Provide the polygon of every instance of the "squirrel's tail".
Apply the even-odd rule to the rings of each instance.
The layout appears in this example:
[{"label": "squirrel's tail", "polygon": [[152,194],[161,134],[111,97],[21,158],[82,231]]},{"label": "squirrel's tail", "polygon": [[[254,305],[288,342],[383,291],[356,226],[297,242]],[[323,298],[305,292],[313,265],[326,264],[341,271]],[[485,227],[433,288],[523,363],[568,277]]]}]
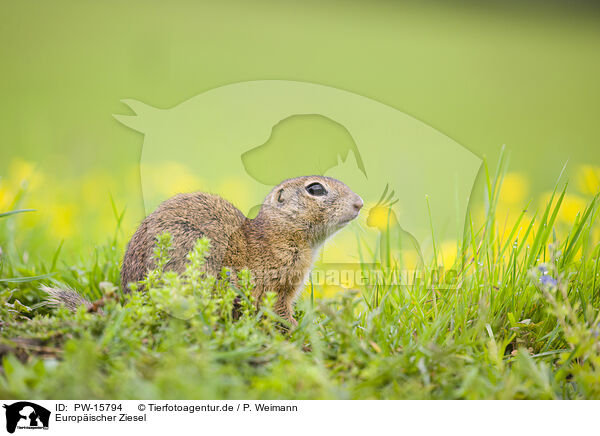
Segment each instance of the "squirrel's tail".
[{"label": "squirrel's tail", "polygon": [[63,305],[72,312],[74,312],[82,305],[89,309],[92,307],[92,303],[79,294],[78,292],[72,289],[68,288],[63,289],[47,287],[48,286],[41,286],[41,290],[45,292],[48,296],[46,299],[46,305],[50,307],[58,307]]}]

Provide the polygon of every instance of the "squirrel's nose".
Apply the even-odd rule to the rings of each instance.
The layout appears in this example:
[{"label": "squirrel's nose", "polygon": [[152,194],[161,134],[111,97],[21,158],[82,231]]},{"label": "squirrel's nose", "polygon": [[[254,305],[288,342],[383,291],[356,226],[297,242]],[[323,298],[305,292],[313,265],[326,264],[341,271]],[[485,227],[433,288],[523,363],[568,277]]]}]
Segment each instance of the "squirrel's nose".
[{"label": "squirrel's nose", "polygon": [[357,196],[357,198],[353,204],[354,209],[358,212],[363,206],[363,202],[362,198],[361,198]]}]

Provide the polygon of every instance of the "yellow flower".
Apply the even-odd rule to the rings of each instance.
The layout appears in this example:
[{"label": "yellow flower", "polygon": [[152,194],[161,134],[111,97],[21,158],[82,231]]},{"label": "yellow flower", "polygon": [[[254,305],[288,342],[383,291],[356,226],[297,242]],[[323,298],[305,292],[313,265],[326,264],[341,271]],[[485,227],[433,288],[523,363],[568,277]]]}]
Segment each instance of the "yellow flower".
[{"label": "yellow flower", "polygon": [[519,173],[508,173],[504,178],[499,195],[499,202],[505,205],[520,205],[524,200],[529,191],[529,183],[526,177]]},{"label": "yellow flower", "polygon": [[[334,285],[325,285],[321,286],[314,286],[314,294],[315,298],[330,298],[339,292],[345,291],[345,289],[340,286]],[[310,296],[310,284],[305,289],[304,296]]]},{"label": "yellow flower", "polygon": [[600,190],[600,167],[589,165],[581,165],[577,172],[576,179],[577,185],[580,191],[584,194],[589,195],[593,195],[597,194]]},{"label": "yellow flower", "polygon": [[381,232],[385,231],[389,228],[394,227],[397,223],[397,219],[394,211],[389,207],[376,205],[369,209],[369,214],[367,220],[367,226],[376,228]]},{"label": "yellow flower", "polygon": [[6,184],[2,184],[1,180],[0,183],[0,212],[6,211],[8,208],[12,198],[11,192]]},{"label": "yellow flower", "polygon": [[65,239],[70,237],[76,232],[74,218],[77,207],[73,204],[62,203],[64,204],[57,204],[51,212],[51,226],[53,235],[60,239]]},{"label": "yellow flower", "polygon": [[[504,244],[505,243],[521,214],[523,212],[521,208],[517,207],[513,207],[499,206],[496,212],[497,237],[500,244]],[[518,229],[515,235],[514,239],[518,239],[520,244],[523,235],[533,219],[532,213],[526,212],[520,221]],[[529,235],[526,242],[527,244],[531,244],[534,238],[535,224],[534,225],[534,230]]]},{"label": "yellow flower", "polygon": [[28,180],[34,172],[34,165],[30,162],[28,162],[19,158],[14,158],[11,162],[9,169],[9,173],[11,177],[19,181]]},{"label": "yellow flower", "polygon": [[200,178],[193,174],[188,167],[177,162],[166,162],[159,164],[145,163],[141,165],[145,180],[151,182],[152,186],[145,186],[152,192],[157,193],[165,198],[173,196],[179,193],[192,192],[203,188]]},{"label": "yellow flower", "polygon": [[[583,212],[587,205],[587,201],[583,198],[572,194],[566,194],[563,199],[562,203],[557,216],[557,221],[567,224],[573,224],[578,213]],[[551,193],[547,193],[542,196],[542,200],[540,206],[542,209],[546,207],[550,198]],[[558,195],[556,195],[553,202],[553,206],[555,205],[558,197]]]},{"label": "yellow flower", "polygon": [[23,183],[27,183],[29,189],[34,189],[40,186],[43,177],[40,171],[35,169],[35,165],[32,163],[19,158],[16,158],[11,161],[8,172],[10,179],[17,184],[19,188]]},{"label": "yellow flower", "polygon": [[411,271],[417,268],[421,260],[417,251],[408,249],[401,250],[402,265],[404,269]]},{"label": "yellow flower", "polygon": [[456,241],[451,240],[443,241],[440,246],[441,262],[443,259],[443,265],[446,267],[451,267],[455,263],[457,254],[457,246]]},{"label": "yellow flower", "polygon": [[600,227],[596,226],[596,227],[592,229],[592,240],[594,244],[596,244],[600,242]]},{"label": "yellow flower", "polygon": [[225,198],[237,206],[245,212],[249,208],[256,206],[255,204],[251,204],[247,200],[251,198],[252,196],[244,179],[240,177],[230,177],[222,182],[217,192],[224,198]]}]

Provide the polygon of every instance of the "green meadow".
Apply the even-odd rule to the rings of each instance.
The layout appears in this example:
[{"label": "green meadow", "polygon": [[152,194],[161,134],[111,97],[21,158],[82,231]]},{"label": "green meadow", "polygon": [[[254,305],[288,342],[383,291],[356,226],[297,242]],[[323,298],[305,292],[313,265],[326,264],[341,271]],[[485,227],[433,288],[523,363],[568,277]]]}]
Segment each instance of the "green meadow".
[{"label": "green meadow", "polygon": [[[0,106],[0,399],[116,398],[393,399],[600,399],[600,128],[597,121],[600,96],[600,14],[585,1],[568,6],[560,2],[436,2],[338,1],[289,3],[271,1],[243,2],[100,2],[63,0],[45,4],[28,0],[0,3],[1,35]],[[250,296],[253,279],[243,272],[239,289],[220,279],[197,275],[209,247],[202,241],[190,256],[190,268],[181,278],[161,269],[168,253],[168,237],[157,241],[158,268],[146,278],[146,293],[124,294],[120,288],[119,267],[128,240],[145,214],[139,164],[145,136],[120,124],[112,115],[132,115],[122,99],[134,99],[165,110],[201,93],[230,83],[268,79],[309,82],[341,89],[384,103],[431,126],[484,160],[473,189],[461,238],[455,238],[430,225],[432,260],[418,267],[410,251],[382,263],[382,241],[390,225],[390,211],[368,198],[363,213],[381,235],[371,249],[350,254],[368,279],[358,283],[308,283],[296,307],[298,328],[283,334],[269,295],[256,311]],[[314,149],[347,150],[348,134],[326,120],[308,116],[283,124],[274,139],[280,152],[288,144],[318,144]],[[96,310],[72,313],[45,305],[41,284],[68,286],[97,302]],[[157,182],[161,195],[171,195],[201,179],[179,162],[159,162],[153,170],[177,175]],[[240,319],[231,319],[235,299],[243,301]],[[278,175],[287,171],[284,153],[276,159]],[[272,166],[272,157],[260,158],[259,168]],[[224,187],[243,196],[237,184]],[[395,149],[382,151],[396,160]]]},{"label": "green meadow", "polygon": [[[0,293],[2,320],[0,395],[4,398],[153,398],[356,399],[567,399],[600,398],[599,221],[598,195],[592,198],[566,228],[557,221],[566,198],[567,185],[557,184],[545,207],[535,210],[530,220],[523,209],[511,227],[498,217],[499,196],[506,169],[504,158],[496,170],[486,168],[486,209],[481,225],[471,219],[464,239],[458,245],[456,258],[444,269],[439,258],[419,270],[418,277],[407,284],[398,279],[405,268],[401,261],[379,266],[375,280],[368,280],[364,286],[335,293],[332,297],[318,297],[310,285],[297,306],[298,328],[282,333],[280,320],[272,311],[275,293],[267,294],[257,311],[251,296],[252,278],[247,271],[240,272],[239,288],[230,285],[225,271],[217,278],[199,273],[210,242],[201,239],[189,257],[188,269],[181,276],[162,269],[168,260],[170,239],[167,235],[157,238],[156,267],[144,280],[145,292],[123,294],[118,287],[120,248],[118,232],[95,250],[94,255],[70,264],[59,263],[60,251],[46,261],[35,264],[11,252],[4,259]],[[73,287],[98,302],[93,309],[80,308],[76,313],[45,307],[37,283],[44,281]],[[28,211],[16,210],[2,214],[2,236],[11,248],[10,224]],[[241,317],[233,321],[232,308],[237,297],[241,303]],[[123,214],[115,208],[115,225],[118,230]],[[365,264],[375,259],[363,258]]]}]

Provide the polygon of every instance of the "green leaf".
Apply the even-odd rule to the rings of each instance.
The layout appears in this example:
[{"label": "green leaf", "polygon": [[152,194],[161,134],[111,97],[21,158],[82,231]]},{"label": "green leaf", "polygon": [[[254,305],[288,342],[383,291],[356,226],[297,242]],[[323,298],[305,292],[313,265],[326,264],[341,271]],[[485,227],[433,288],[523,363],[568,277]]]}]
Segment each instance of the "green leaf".
[{"label": "green leaf", "polygon": [[15,210],[7,212],[1,213],[0,214],[0,218],[6,217],[20,213],[31,212],[36,211],[33,209],[21,209],[19,210]]},{"label": "green leaf", "polygon": [[0,279],[0,283],[22,283],[31,282],[33,281],[45,279],[50,277],[55,274],[54,273],[51,273],[42,275],[26,277],[6,278]]}]

